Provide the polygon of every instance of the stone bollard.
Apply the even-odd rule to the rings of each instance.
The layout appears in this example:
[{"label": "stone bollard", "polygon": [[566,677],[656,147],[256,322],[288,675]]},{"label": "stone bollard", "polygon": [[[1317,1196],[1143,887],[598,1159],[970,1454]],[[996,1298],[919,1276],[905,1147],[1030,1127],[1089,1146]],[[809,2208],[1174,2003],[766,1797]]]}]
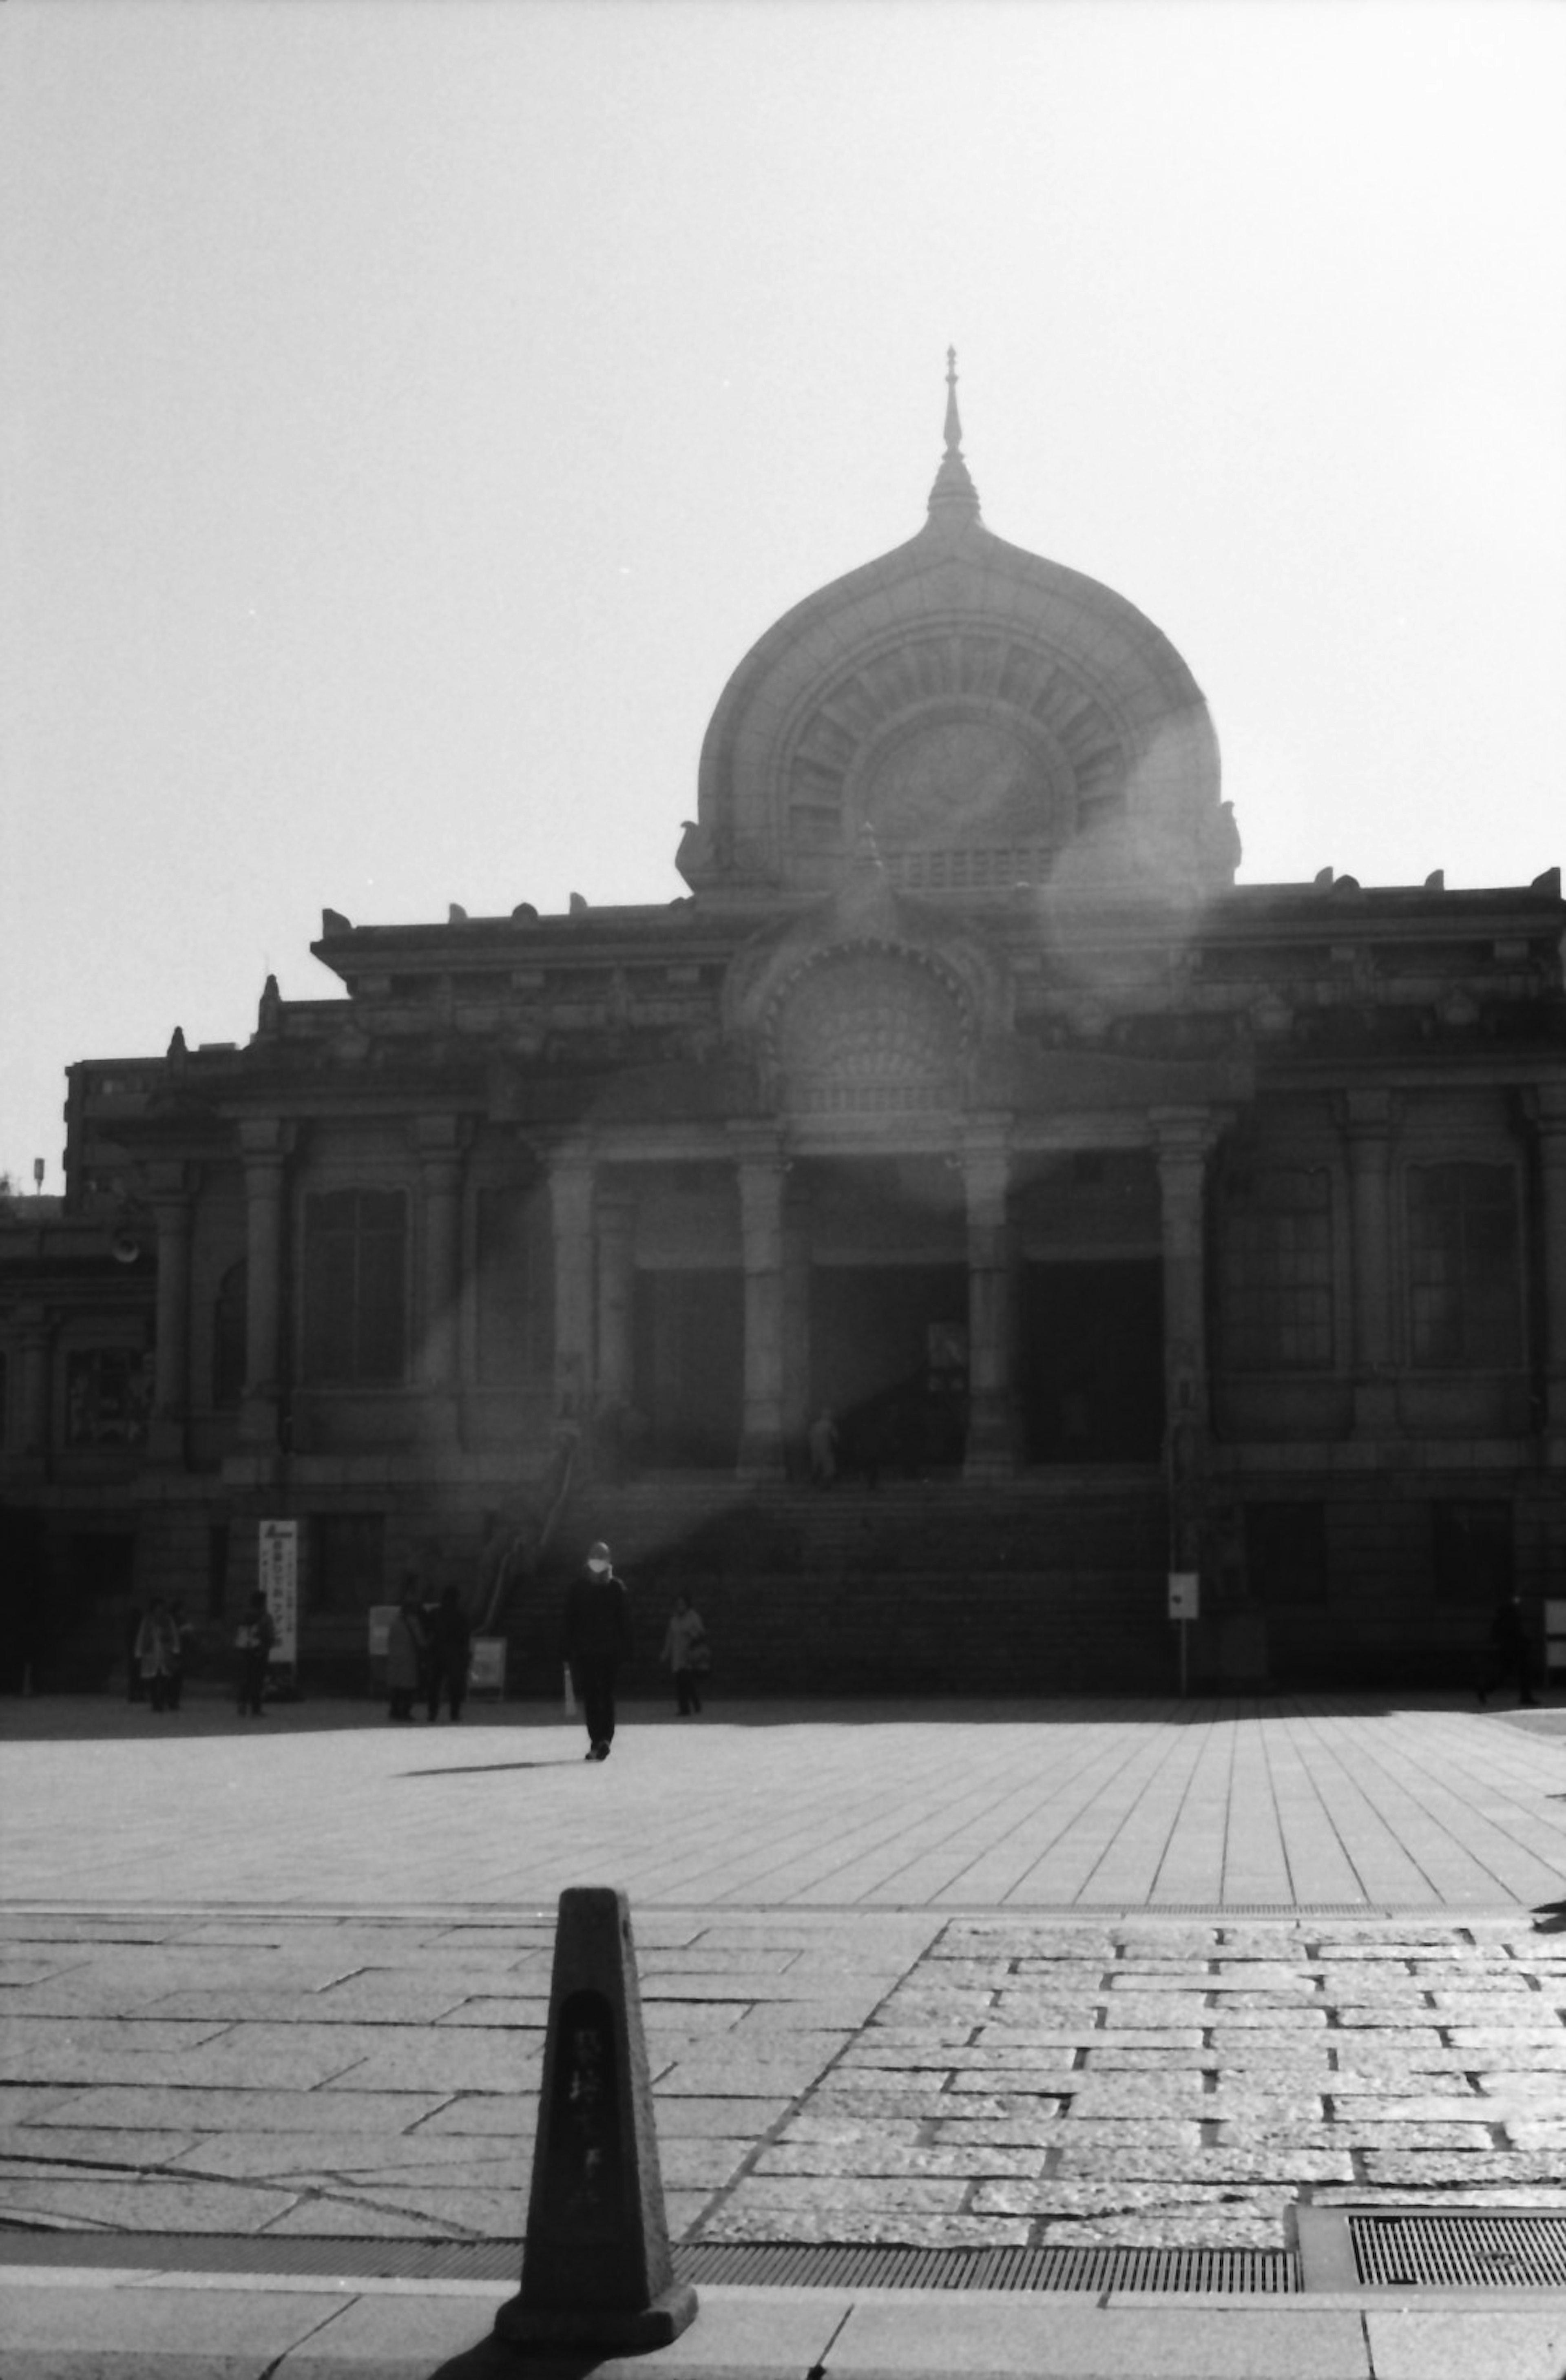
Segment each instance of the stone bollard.
[{"label": "stone bollard", "polygon": [[689,2325],[698,2309],[695,2288],[674,2279],[653,2117],[652,2100],[627,1897],[613,1888],[567,1888],[560,1897],[539,2117],[519,2291],[495,2316],[495,2337],[518,2345],[644,2350],[667,2345]]}]

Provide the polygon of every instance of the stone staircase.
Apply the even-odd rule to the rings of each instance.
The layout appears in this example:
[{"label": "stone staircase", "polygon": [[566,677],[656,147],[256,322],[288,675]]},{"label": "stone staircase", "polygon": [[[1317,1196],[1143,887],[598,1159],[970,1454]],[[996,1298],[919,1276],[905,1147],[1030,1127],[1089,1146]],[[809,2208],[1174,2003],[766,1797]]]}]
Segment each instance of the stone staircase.
[{"label": "stone staircase", "polygon": [[1167,1506],[1161,1475],[1153,1468],[1086,1466],[984,1487],[952,1481],[837,1484],[825,1492],[795,1486],[742,1487],[728,1475],[686,1475],[578,1492],[562,1516],[548,1563],[511,1612],[509,1669],[514,1692],[557,1692],[560,1608],[566,1583],[591,1538],[604,1536],[635,1594],[637,1654],[623,1683],[631,1694],[663,1692],[668,1679],[656,1659],[673,1596],[685,1591],[702,1614],[712,1643],[714,1695],[1015,1694],[1167,1692],[1175,1682],[1176,1647],[1165,1613]]}]

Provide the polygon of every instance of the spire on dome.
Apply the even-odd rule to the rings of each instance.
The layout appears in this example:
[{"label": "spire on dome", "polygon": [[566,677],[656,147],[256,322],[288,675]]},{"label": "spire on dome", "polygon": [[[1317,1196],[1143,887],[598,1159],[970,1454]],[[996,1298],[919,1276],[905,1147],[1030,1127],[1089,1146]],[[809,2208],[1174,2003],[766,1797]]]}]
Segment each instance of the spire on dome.
[{"label": "spire on dome", "polygon": [[947,399],[944,426],[944,452],[927,505],[931,524],[953,531],[979,519],[978,496],[961,452],[962,431],[956,395],[957,379],[955,348],[949,346],[947,353]]}]

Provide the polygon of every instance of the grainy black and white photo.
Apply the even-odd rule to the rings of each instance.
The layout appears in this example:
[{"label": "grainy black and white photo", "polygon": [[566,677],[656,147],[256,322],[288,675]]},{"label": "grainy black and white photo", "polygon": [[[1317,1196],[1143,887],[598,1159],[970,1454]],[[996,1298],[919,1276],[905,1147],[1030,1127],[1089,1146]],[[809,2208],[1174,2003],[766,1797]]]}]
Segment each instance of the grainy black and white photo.
[{"label": "grainy black and white photo", "polygon": [[1566,2372],[1566,13],[1548,0],[0,0],[0,2367],[6,2380],[493,2380],[505,2374],[1164,2380],[1561,2380]]}]

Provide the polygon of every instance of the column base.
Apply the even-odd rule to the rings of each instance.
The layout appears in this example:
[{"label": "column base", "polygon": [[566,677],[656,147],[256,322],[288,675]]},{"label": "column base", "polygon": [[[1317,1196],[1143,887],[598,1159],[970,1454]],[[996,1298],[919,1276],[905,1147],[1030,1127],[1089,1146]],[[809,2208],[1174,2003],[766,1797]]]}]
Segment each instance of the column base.
[{"label": "column base", "polygon": [[425,1444],[441,1447],[455,1447],[460,1443],[460,1419],[458,1402],[455,1393],[443,1389],[428,1391],[419,1426],[420,1436]]},{"label": "column base", "polygon": [[768,1428],[746,1432],[742,1439],[735,1467],[735,1476],[742,1481],[756,1482],[783,1480],[786,1471],[783,1441],[781,1429]]},{"label": "column base", "polygon": [[187,1465],[186,1430],[182,1421],[166,1415],[153,1417],[149,1429],[145,1458],[146,1463],[164,1469],[186,1469]]},{"label": "column base", "polygon": [[239,1416],[238,1438],[241,1451],[257,1455],[277,1451],[280,1445],[280,1402],[273,1394],[247,1392],[242,1399]]},{"label": "column base", "polygon": [[1359,1438],[1388,1439],[1396,1435],[1398,1428],[1396,1385],[1390,1380],[1374,1379],[1356,1381],[1354,1388],[1354,1434]]},{"label": "column base", "polygon": [[1014,1477],[1017,1468],[1016,1448],[1008,1413],[1003,1411],[989,1413],[971,1410],[963,1465],[964,1481],[981,1481]]}]

